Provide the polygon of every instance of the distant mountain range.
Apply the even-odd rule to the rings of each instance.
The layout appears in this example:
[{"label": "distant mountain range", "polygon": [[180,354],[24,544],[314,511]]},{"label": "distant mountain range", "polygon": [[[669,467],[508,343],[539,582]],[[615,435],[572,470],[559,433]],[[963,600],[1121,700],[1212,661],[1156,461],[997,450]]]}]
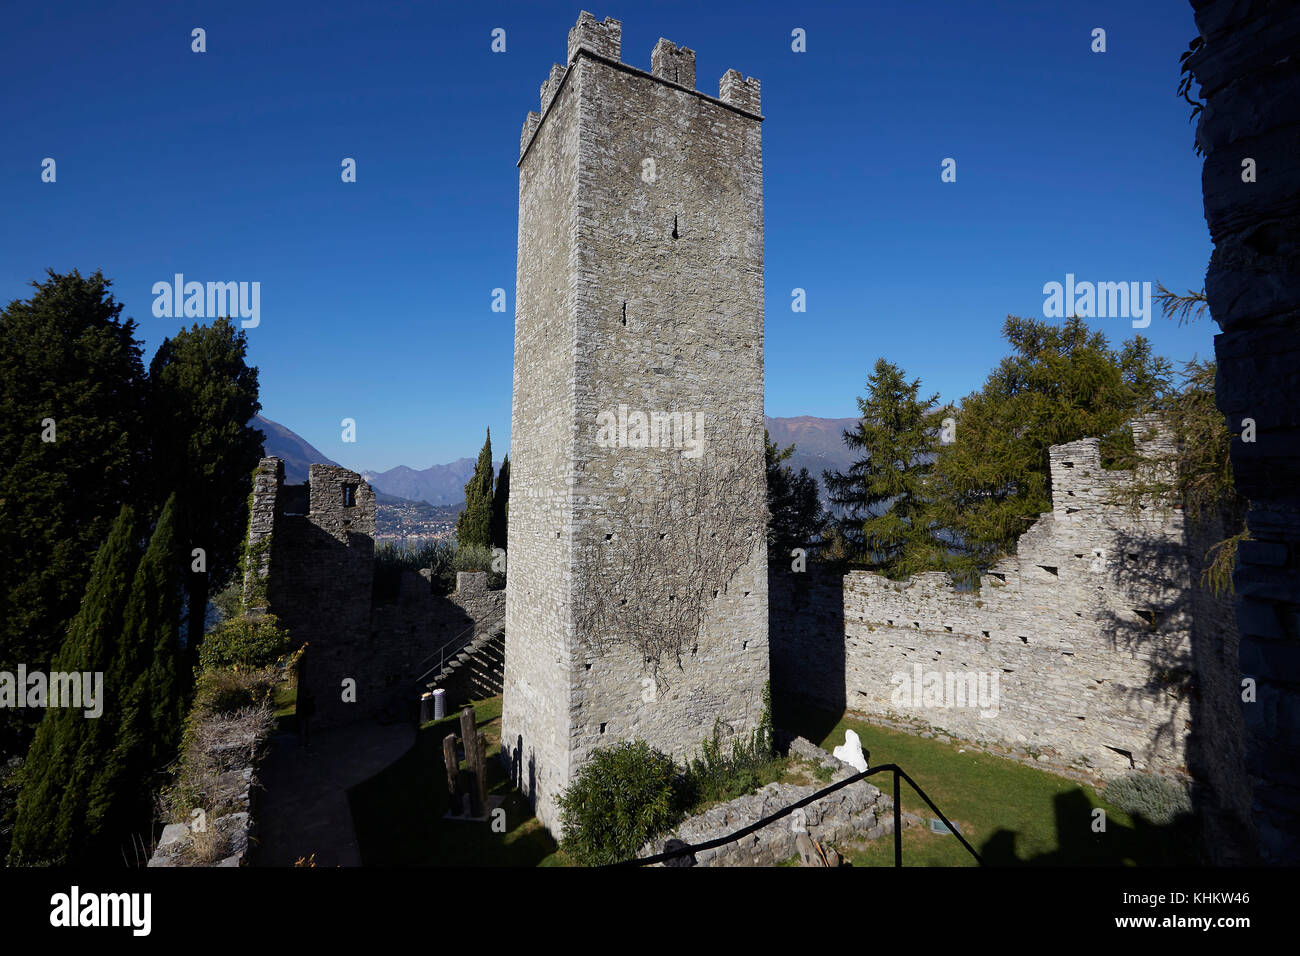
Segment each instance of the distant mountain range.
[{"label": "distant mountain range", "polygon": [[[426,502],[436,505],[459,505],[465,501],[464,488],[473,474],[477,462],[477,458],[463,458],[446,465],[434,465],[422,470],[416,470],[402,464],[383,472],[362,471],[362,478],[378,491],[402,498]],[[496,460],[493,464],[494,471],[499,471],[502,462]]]},{"label": "distant mountain range", "polygon": [[765,417],[765,426],[773,443],[783,449],[794,443],[796,450],[786,464],[796,472],[805,467],[817,481],[825,499],[823,471],[846,472],[854,460],[854,453],[843,444],[843,431],[856,427],[859,418],[826,419],[809,416],[787,418]]},{"label": "distant mountain range", "polygon": [[[857,418],[830,419],[799,416],[790,418],[765,418],[765,425],[773,442],[782,448],[795,444],[796,452],[787,462],[796,471],[805,467],[821,486],[824,470],[845,471],[853,461],[852,453],[842,444],[843,431],[856,425]],[[477,458],[466,457],[444,465],[433,465],[420,471],[403,465],[381,472],[363,471],[362,476],[376,491],[379,504],[423,502],[438,506],[457,506],[464,502],[464,487],[473,473]],[[286,481],[294,484],[307,481],[308,466],[313,463],[337,464],[285,426],[257,414],[250,424],[262,430],[266,437],[264,453],[282,458],[285,462]]]}]

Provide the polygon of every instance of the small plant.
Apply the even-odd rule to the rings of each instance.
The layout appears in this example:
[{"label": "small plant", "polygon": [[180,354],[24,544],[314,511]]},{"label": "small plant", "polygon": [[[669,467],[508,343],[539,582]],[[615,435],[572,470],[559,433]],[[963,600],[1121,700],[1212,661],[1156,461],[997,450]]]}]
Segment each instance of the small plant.
[{"label": "small plant", "polygon": [[771,714],[770,684],[765,686],[763,694],[763,710],[757,727],[749,737],[738,736],[733,740],[729,754],[724,750],[720,722],[715,722],[711,738],[702,743],[699,756],[689,763],[684,783],[685,799],[693,806],[732,798],[749,793],[779,777],[787,761],[774,755],[773,747],[774,731]]},{"label": "small plant", "polygon": [[646,842],[671,828],[680,817],[674,788],[676,772],[670,758],[641,740],[623,742],[612,748],[598,750],[579,771],[575,780],[559,799],[564,833],[560,849],[581,865],[610,864],[633,858]]},{"label": "small plant", "polygon": [[225,856],[229,843],[226,834],[215,827],[209,827],[203,830],[192,832],[192,840],[191,853],[195,862],[201,865],[213,865]]},{"label": "small plant", "polygon": [[223,622],[206,635],[199,647],[199,662],[204,671],[232,667],[262,668],[272,665],[290,649],[290,638],[287,631],[279,627],[277,619],[272,615],[257,617],[243,615]]},{"label": "small plant", "polygon": [[1174,822],[1179,816],[1192,813],[1191,801],[1186,789],[1176,782],[1157,775],[1132,772],[1108,782],[1104,791],[1105,799],[1130,815],[1140,818],[1153,825],[1164,826]]}]

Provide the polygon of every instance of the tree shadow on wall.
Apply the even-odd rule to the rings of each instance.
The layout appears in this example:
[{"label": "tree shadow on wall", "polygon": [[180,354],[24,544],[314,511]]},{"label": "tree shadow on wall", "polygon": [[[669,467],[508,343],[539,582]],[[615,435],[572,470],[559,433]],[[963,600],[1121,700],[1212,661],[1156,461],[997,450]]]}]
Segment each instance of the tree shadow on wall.
[{"label": "tree shadow on wall", "polygon": [[[1124,649],[1146,660],[1148,678],[1143,686],[1127,688],[1123,694],[1136,712],[1145,700],[1165,698],[1173,707],[1152,736],[1153,749],[1171,748],[1186,734],[1185,766],[1195,779],[1191,794],[1194,816],[1203,823],[1202,833],[1219,844],[1212,855],[1220,862],[1241,862],[1250,836],[1248,786],[1242,755],[1242,729],[1238,695],[1240,673],[1234,648],[1225,648],[1225,633],[1210,611],[1218,599],[1200,587],[1205,548],[1192,544],[1183,552],[1174,552],[1159,539],[1125,530],[1118,532],[1109,566],[1121,593],[1114,596],[1128,608],[1121,612],[1112,605],[1100,611],[1100,628],[1115,649]],[[1181,629],[1187,636],[1179,641],[1175,636]]]},{"label": "tree shadow on wall", "polygon": [[1197,864],[1195,846],[1198,827],[1194,815],[1183,814],[1167,825],[1157,825],[1135,816],[1129,825],[1107,813],[1104,832],[1097,832],[1097,818],[1094,807],[1088,796],[1080,790],[1072,790],[1054,797],[1054,818],[1058,848],[1049,852],[1023,858],[1017,850],[1018,831],[999,829],[978,849],[987,866],[1038,866],[1188,866]]}]

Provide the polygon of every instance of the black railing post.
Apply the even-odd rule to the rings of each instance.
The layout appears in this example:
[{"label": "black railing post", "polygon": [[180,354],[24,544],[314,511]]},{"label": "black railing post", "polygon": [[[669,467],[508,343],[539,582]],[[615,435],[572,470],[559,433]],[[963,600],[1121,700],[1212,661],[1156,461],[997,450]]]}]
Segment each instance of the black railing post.
[{"label": "black railing post", "polygon": [[900,772],[896,767],[893,773],[893,809],[894,831],[895,867],[902,867],[901,799],[900,788]]}]

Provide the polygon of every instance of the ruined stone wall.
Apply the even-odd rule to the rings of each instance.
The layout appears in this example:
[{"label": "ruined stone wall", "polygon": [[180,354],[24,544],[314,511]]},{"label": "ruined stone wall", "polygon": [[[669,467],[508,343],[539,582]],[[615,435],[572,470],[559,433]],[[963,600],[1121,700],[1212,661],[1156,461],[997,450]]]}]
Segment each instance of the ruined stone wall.
[{"label": "ruined stone wall", "polygon": [[[256,607],[276,615],[296,643],[309,645],[300,670],[299,707],[316,729],[374,716],[395,720],[414,716],[418,706],[419,676],[434,665],[430,657],[446,644],[450,653],[486,632],[502,627],[505,592],[486,588],[487,574],[458,574],[458,592],[448,596],[434,595],[428,577],[414,572],[403,572],[394,599],[374,602],[374,494],[356,473],[336,466],[312,465],[307,486],[284,486],[282,461],[272,457],[262,461],[256,474],[249,551],[254,555],[245,593],[262,595]],[[344,700],[344,680],[355,681],[355,700]]]},{"label": "ruined stone wall", "polygon": [[[652,74],[620,64],[618,22],[598,23],[585,12],[570,36],[570,60],[543,84],[541,118],[526,120],[520,171],[520,209],[504,737],[518,753],[524,790],[535,790],[538,819],[556,830],[555,798],[591,751],[634,735],[679,758],[694,750],[720,719],[726,732],[744,732],[756,726],[767,669],[767,586],[762,513],[739,514],[754,543],[709,607],[699,636],[653,688],[646,688],[647,660],[623,647],[597,652],[576,624],[576,602],[594,591],[600,547],[617,548],[656,521],[649,506],[680,496],[704,468],[732,468],[759,483],[763,473],[763,224],[758,82],[729,79],[716,99],[693,90],[693,51],[660,41]],[[597,418],[619,410],[702,415],[705,442],[700,457],[683,455],[684,447],[601,446]]]},{"label": "ruined stone wall", "polygon": [[[1182,513],[1149,506],[1136,515],[1107,503],[1113,485],[1131,480],[1131,473],[1102,470],[1097,439],[1088,439],[1051,448],[1052,509],[1020,538],[1017,554],[992,566],[978,591],[957,592],[943,574],[922,574],[898,583],[864,571],[847,574],[844,591],[846,692],[848,707],[868,714],[913,719],[966,738],[1044,752],[1107,773],[1137,768],[1171,772],[1183,767],[1190,708],[1186,690],[1192,664],[1190,649],[1191,592]],[[995,706],[956,697],[957,686],[972,688],[971,677],[999,690]],[[1140,452],[1167,451],[1166,439],[1148,433],[1144,423],[1134,423]],[[944,682],[942,696],[927,698],[925,689],[932,673]],[[922,689],[919,700],[896,693],[904,673],[908,690]]]},{"label": "ruined stone wall", "polygon": [[[373,577],[374,494],[357,473],[332,465],[312,464],[309,470],[309,512],[305,515],[280,514],[275,528],[269,596],[271,609],[296,641],[309,644],[301,664],[298,705],[300,713],[308,712],[313,727],[321,728],[346,722],[370,711],[374,696],[368,674],[363,673],[370,634],[370,612]],[[356,702],[344,702],[344,679],[356,680]],[[353,504],[345,504],[345,488],[352,488]]]}]

